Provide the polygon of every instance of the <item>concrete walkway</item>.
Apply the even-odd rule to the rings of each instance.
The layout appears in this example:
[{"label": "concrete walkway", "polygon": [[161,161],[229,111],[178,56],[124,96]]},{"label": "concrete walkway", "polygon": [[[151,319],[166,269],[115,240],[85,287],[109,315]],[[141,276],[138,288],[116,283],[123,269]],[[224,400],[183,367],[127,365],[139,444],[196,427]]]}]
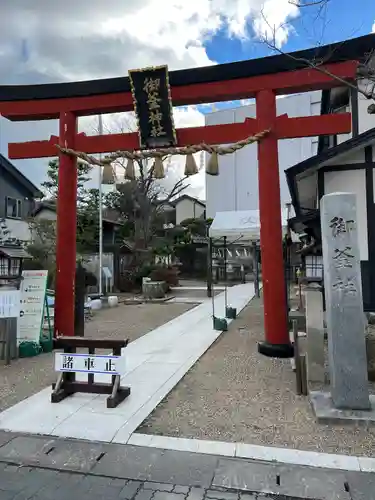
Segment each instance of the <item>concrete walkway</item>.
[{"label": "concrete walkway", "polygon": [[[131,386],[131,396],[115,409],[106,409],[106,396],[77,394],[57,404],[50,404],[51,387],[49,387],[12,407],[0,414],[0,429],[16,432],[21,432],[117,443],[127,443],[131,435],[219,336],[221,332],[213,330],[211,304],[205,302],[131,343],[125,350],[127,370],[122,380],[122,384]],[[228,305],[235,307],[239,313],[254,296],[253,284],[249,283],[228,288]],[[224,293],[215,297],[215,314],[220,317],[225,316]],[[109,376],[97,376],[98,381],[105,382],[109,381]]]}]

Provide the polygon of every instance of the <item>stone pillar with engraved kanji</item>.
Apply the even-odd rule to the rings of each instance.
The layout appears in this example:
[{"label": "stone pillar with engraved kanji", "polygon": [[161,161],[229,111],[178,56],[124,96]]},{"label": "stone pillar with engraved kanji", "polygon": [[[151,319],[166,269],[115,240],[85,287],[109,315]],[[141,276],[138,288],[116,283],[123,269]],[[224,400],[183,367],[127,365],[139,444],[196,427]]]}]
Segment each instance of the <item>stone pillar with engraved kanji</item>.
[{"label": "stone pillar with engraved kanji", "polygon": [[370,409],[365,338],[365,320],[363,307],[358,230],[358,219],[356,195],[352,193],[334,193],[323,196],[321,203],[321,221],[325,295],[328,338],[329,368],[333,406],[339,409],[355,409],[366,410]]}]

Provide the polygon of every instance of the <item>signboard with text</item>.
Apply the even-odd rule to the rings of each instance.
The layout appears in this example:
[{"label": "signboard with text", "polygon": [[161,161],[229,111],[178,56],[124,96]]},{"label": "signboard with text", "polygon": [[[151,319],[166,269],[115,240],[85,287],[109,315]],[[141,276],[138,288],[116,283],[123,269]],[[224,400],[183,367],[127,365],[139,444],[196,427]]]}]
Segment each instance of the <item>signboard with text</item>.
[{"label": "signboard with text", "polygon": [[125,359],[123,356],[105,355],[59,353],[55,353],[55,371],[62,372],[89,373],[95,374],[122,375],[125,373]]},{"label": "signboard with text", "polygon": [[129,71],[129,78],[133,97],[135,114],[137,118],[140,141],[140,147],[150,149],[161,147],[176,146],[177,140],[173,117],[173,110],[170,92],[168,72],[168,66],[160,66],[136,70]]},{"label": "signboard with text", "polygon": [[26,270],[22,272],[22,278],[20,290],[20,313],[17,330],[17,338],[18,342],[27,341],[33,341],[39,343],[44,314],[45,300],[48,274],[48,270]]}]

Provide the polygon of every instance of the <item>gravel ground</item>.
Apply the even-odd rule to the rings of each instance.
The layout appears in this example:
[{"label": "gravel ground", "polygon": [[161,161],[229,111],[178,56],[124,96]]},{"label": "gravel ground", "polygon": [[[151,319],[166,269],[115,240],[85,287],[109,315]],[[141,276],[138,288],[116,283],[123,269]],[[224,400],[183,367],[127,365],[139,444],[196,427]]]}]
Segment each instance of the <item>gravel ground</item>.
[{"label": "gravel ground", "polygon": [[257,351],[257,342],[263,339],[263,312],[261,299],[253,299],[250,304],[230,326],[228,332],[224,333],[148,418],[143,423],[137,431],[142,433],[233,442],[243,442],[260,445],[283,447],[306,450],[357,455],[373,455],[375,451],[375,429],[366,430],[350,425],[342,427],[317,424],[307,398],[295,395],[295,376],[291,369],[290,360],[274,360],[260,356]]},{"label": "gravel ground", "polygon": [[[195,306],[191,304],[149,304],[121,305],[114,309],[105,309],[97,313],[94,318],[86,323],[85,332],[85,338],[101,338],[122,339],[129,338],[131,342]],[[13,361],[10,366],[4,366],[3,361],[0,361],[0,412],[22,400],[36,393],[56,381],[56,375],[53,369],[53,354],[49,353],[30,358],[25,358]]]}]

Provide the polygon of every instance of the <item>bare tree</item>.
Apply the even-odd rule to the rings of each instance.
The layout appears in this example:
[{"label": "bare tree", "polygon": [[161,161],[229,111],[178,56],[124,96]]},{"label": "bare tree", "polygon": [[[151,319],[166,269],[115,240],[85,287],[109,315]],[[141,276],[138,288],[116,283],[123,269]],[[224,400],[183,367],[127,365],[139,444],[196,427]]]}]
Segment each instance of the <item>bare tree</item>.
[{"label": "bare tree", "polygon": [[[118,211],[122,217],[128,221],[132,229],[132,235],[138,247],[148,249],[152,244],[156,231],[162,227],[167,221],[166,207],[170,206],[170,202],[186,190],[190,186],[187,182],[187,176],[176,175],[176,170],[171,157],[167,156],[163,158],[165,174],[165,179],[155,179],[153,160],[135,160],[135,168],[136,178],[132,180],[126,180],[117,184],[115,191],[106,195],[105,200],[106,205]],[[105,133],[119,133],[134,132],[135,126],[130,117],[122,115],[119,120],[114,119],[112,124],[104,124]],[[114,170],[124,176],[127,161],[122,158],[113,163]]]},{"label": "bare tree", "polygon": [[319,6],[326,5],[331,1],[329,0],[314,0],[308,1],[310,0],[305,1],[301,0],[302,1],[293,0],[289,0],[288,3],[295,6],[299,8],[315,6]]},{"label": "bare tree", "polygon": [[[262,9],[261,16],[267,28],[260,37],[261,42],[268,46],[274,52],[285,55],[294,61],[300,63],[329,76],[339,82],[344,86],[354,89],[364,96],[366,99],[375,100],[375,69],[373,61],[375,57],[375,51],[365,54],[358,68],[357,78],[358,84],[352,83],[329,71],[324,66],[332,56],[331,52],[325,57],[321,57],[317,49],[317,56],[311,59],[296,56],[290,53],[283,51],[277,42],[277,30],[288,28],[288,23],[278,26],[272,26]],[[290,4],[302,9],[310,10],[314,10],[314,20],[320,22],[324,30],[327,24],[326,13],[326,7],[330,4],[332,0],[289,0]],[[371,104],[368,109],[369,113],[375,113],[375,104]]]},{"label": "bare tree", "polygon": [[122,183],[117,186],[117,191],[106,196],[106,204],[111,207],[119,211],[133,226],[133,236],[137,245],[146,249],[152,245],[152,241],[156,231],[162,228],[164,223],[168,223],[167,214],[165,210],[172,200],[186,190],[188,186],[185,182],[185,177],[174,182],[171,188],[166,188],[153,176],[153,167],[148,160],[137,160],[137,167],[138,175],[136,179]]}]

